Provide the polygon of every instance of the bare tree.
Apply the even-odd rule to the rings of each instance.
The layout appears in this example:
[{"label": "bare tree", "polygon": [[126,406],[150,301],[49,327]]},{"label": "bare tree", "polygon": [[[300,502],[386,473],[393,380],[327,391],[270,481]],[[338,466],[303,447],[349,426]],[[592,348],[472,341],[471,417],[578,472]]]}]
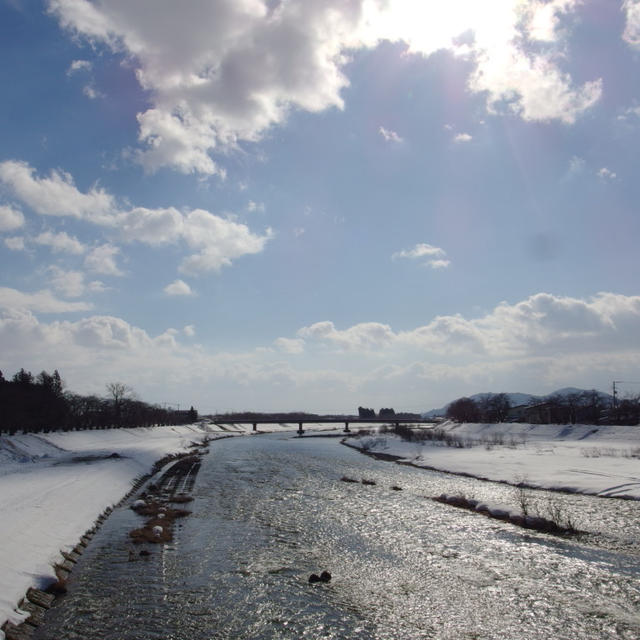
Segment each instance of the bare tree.
[{"label": "bare tree", "polygon": [[121,382],[111,382],[106,384],[107,391],[113,401],[114,417],[116,424],[120,424],[121,418],[121,412],[123,403],[133,394],[133,389],[129,386]]}]

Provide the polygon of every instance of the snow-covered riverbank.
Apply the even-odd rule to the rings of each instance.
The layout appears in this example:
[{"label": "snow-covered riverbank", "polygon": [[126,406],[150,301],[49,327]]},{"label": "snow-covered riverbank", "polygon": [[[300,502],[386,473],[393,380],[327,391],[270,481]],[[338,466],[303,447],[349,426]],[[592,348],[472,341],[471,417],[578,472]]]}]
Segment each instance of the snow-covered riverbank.
[{"label": "snow-covered riverbank", "polygon": [[[7,619],[17,622],[24,617],[15,611],[15,606],[30,586],[43,587],[54,578],[52,563],[61,561],[60,550],[70,550],[106,507],[116,503],[129,492],[135,479],[149,472],[155,461],[168,454],[186,451],[192,443],[208,438],[217,438],[230,434],[214,425],[197,424],[182,426],[16,435],[0,437],[0,585],[0,625]],[[4,635],[0,630],[0,640]],[[237,428],[240,433],[246,430]]]},{"label": "snow-covered riverbank", "polygon": [[640,427],[576,425],[484,424],[462,424],[448,422],[426,429],[426,434],[440,432],[434,439],[404,440],[392,433],[380,433],[349,438],[348,444],[372,453],[379,453],[396,456],[417,466],[513,484],[523,483],[527,486],[591,494],[606,497],[626,497],[640,499]]}]

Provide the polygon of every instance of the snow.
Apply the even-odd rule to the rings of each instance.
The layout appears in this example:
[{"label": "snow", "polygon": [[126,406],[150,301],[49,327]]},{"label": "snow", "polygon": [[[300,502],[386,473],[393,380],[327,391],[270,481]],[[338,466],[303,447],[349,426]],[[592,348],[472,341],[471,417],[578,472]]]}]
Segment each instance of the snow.
[{"label": "snow", "polygon": [[[230,426],[223,428],[205,423],[193,425],[15,435],[0,437],[0,590],[0,626],[7,619],[18,624],[25,616],[14,609],[30,586],[43,588],[54,579],[52,564],[61,560],[60,550],[70,551],[86,530],[92,527],[97,517],[109,506],[116,503],[131,490],[134,480],[150,471],[154,462],[169,453],[186,451],[192,442],[201,442],[205,437],[214,438],[251,431],[251,425]],[[0,640],[4,640],[4,635],[0,630]],[[115,453],[119,457],[108,457]]]},{"label": "snow", "polygon": [[500,424],[462,424],[447,422],[428,428],[454,437],[462,446],[442,441],[408,442],[391,433],[378,434],[348,439],[349,444],[368,451],[395,455],[415,465],[447,472],[466,474],[476,477],[513,484],[523,483],[527,486],[590,494],[606,497],[625,497],[640,499],[640,427],[619,426]]}]

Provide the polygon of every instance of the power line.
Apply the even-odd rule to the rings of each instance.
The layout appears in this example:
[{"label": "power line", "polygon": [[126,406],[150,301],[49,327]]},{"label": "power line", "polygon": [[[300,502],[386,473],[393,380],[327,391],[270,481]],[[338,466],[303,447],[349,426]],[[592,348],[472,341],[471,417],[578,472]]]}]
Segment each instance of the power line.
[{"label": "power line", "polygon": [[613,408],[615,411],[617,399],[617,392],[618,394],[616,387],[617,384],[640,384],[640,382],[638,381],[629,381],[619,380],[615,380],[612,382],[612,386],[613,394],[612,392],[613,400]]}]

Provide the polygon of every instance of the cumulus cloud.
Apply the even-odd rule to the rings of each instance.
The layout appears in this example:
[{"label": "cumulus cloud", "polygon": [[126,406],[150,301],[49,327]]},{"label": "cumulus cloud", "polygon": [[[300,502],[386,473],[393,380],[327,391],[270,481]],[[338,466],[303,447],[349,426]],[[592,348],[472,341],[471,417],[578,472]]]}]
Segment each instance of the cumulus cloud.
[{"label": "cumulus cloud", "polygon": [[33,239],[34,243],[50,247],[54,253],[63,252],[78,255],[83,254],[86,250],[85,246],[76,238],[68,235],[66,232],[55,233],[48,231],[40,234]]},{"label": "cumulus cloud", "polygon": [[18,251],[24,251],[26,247],[25,244],[24,237],[20,236],[5,238],[4,242],[5,246],[11,250]]},{"label": "cumulus cloud", "polygon": [[65,270],[55,265],[51,265],[47,270],[51,286],[59,293],[65,297],[72,298],[76,298],[81,296],[88,292],[97,293],[105,290],[103,283],[99,281],[86,282],[84,273],[76,270]]},{"label": "cumulus cloud", "polygon": [[173,243],[181,240],[198,252],[184,258],[179,271],[193,275],[208,271],[219,271],[222,267],[232,264],[232,260],[241,256],[261,252],[273,234],[268,228],[263,235],[254,234],[246,225],[223,218],[201,209],[192,210],[184,214],[173,208],[151,210],[139,207],[119,216],[123,237],[130,241],[136,240],[151,245],[159,245]]},{"label": "cumulus cloud", "polygon": [[67,216],[84,219],[101,224],[113,224],[113,216],[116,210],[115,199],[103,189],[93,185],[86,194],[77,189],[71,175],[62,171],[52,170],[47,178],[35,176],[35,170],[25,162],[10,160],[0,163],[0,181],[11,190],[13,194],[37,213],[42,215]]},{"label": "cumulus cloud", "polygon": [[640,0],[624,0],[623,5],[623,10],[625,14],[626,22],[623,37],[625,41],[634,47],[640,47]]},{"label": "cumulus cloud", "polygon": [[308,341],[321,342],[335,346],[345,350],[366,350],[378,348],[391,344],[396,337],[388,325],[373,322],[361,323],[344,330],[338,330],[331,321],[323,321],[300,329],[297,333],[298,337]]},{"label": "cumulus cloud", "polygon": [[584,2],[584,0],[553,0],[547,1],[535,0],[527,5],[525,10],[527,18],[527,31],[530,38],[540,42],[551,42],[555,39],[560,23],[560,19],[562,15],[568,13]]},{"label": "cumulus cloud", "polygon": [[435,269],[441,269],[449,266],[451,261],[446,258],[446,252],[442,249],[426,243],[420,243],[411,249],[403,250],[392,254],[392,260],[401,259],[426,259],[423,264]]},{"label": "cumulus cloud", "polygon": [[304,341],[301,339],[293,338],[286,338],[282,337],[275,340],[274,345],[280,350],[286,353],[293,354],[301,354],[304,350]]},{"label": "cumulus cloud", "polygon": [[[183,212],[173,207],[153,209],[138,207],[127,209],[120,207],[113,196],[105,190],[94,186],[86,193],[76,187],[70,174],[53,171],[48,178],[36,177],[34,169],[24,162],[7,161],[0,164],[0,181],[7,185],[21,201],[41,215],[69,216],[83,219],[108,228],[118,227],[123,241],[138,242],[153,246],[183,243],[194,252],[186,256],[179,269],[184,273],[195,274],[207,271],[218,271],[224,266],[231,265],[233,260],[242,256],[261,252],[274,234],[268,227],[262,235],[252,232],[246,225],[221,217],[202,209]],[[93,250],[86,260],[86,266],[96,272],[111,275],[122,275],[115,262],[115,257],[119,250],[110,244]],[[44,232],[35,239],[36,243],[51,246],[54,250],[80,254],[86,250],[78,240],[65,233]],[[16,224],[20,219],[16,210],[8,208],[3,214],[0,208],[0,222],[4,219],[7,224]]]},{"label": "cumulus cloud", "polygon": [[185,325],[183,328],[183,332],[185,336],[191,337],[195,336],[196,331],[195,330],[195,326],[193,325]]},{"label": "cumulus cloud", "polygon": [[120,253],[120,249],[108,243],[106,243],[93,249],[85,258],[84,264],[87,269],[93,272],[105,275],[114,276],[123,276],[124,274],[117,265],[116,260],[117,255]]},{"label": "cumulus cloud", "polygon": [[252,233],[246,225],[227,220],[199,208],[186,214],[184,221],[183,236],[187,244],[199,252],[184,259],[179,267],[180,271],[189,274],[196,274],[207,271],[218,271],[224,266],[230,265],[233,259],[244,255],[260,253],[264,248],[267,241],[273,237],[273,232],[268,228],[262,237]]},{"label": "cumulus cloud", "polygon": [[266,208],[265,209],[265,204],[261,202],[257,202],[250,200],[247,205],[247,211],[252,212],[257,212],[264,213]]},{"label": "cumulus cloud", "polygon": [[606,180],[612,180],[616,179],[617,175],[616,173],[605,167],[602,167],[597,173],[597,174],[601,179]]},{"label": "cumulus cloud", "polygon": [[83,94],[88,98],[92,100],[105,97],[105,95],[98,90],[93,82],[88,84],[83,87]]},{"label": "cumulus cloud", "polygon": [[444,354],[464,353],[468,355],[498,358],[532,356],[550,356],[568,353],[586,353],[607,351],[624,351],[633,343],[635,334],[640,328],[640,296],[626,296],[610,293],[601,293],[587,300],[540,293],[514,304],[502,303],[489,313],[479,318],[467,319],[460,315],[438,316],[427,324],[410,330],[395,332],[390,326],[373,322],[361,323],[345,329],[337,329],[331,321],[324,321],[299,329],[296,337],[310,344],[322,344],[349,351],[420,349],[430,352]]},{"label": "cumulus cloud", "polygon": [[173,282],[167,285],[164,289],[165,294],[172,296],[191,296],[195,295],[194,292],[188,284],[180,279],[178,279]]},{"label": "cumulus cloud", "polygon": [[59,300],[49,290],[43,290],[32,293],[25,293],[12,288],[0,287],[0,309],[19,309],[45,313],[63,313],[87,311],[93,306],[89,303],[79,302],[71,302]]},{"label": "cumulus cloud", "polygon": [[457,143],[463,143],[471,141],[473,139],[471,135],[467,133],[458,133],[454,138],[454,142]]},{"label": "cumulus cloud", "polygon": [[[571,77],[556,65],[557,44],[563,37],[559,18],[570,14],[580,4],[579,0],[496,0],[490,13],[478,0],[453,0],[447,4],[421,3],[419,7],[411,0],[383,3],[364,0],[313,2],[302,0],[274,3],[259,0],[206,2],[197,0],[187,6],[164,4],[161,9],[151,0],[133,3],[78,0],[48,0],[49,9],[65,30],[128,56],[136,67],[138,81],[151,97],[151,107],[137,115],[140,147],[138,158],[148,171],[168,166],[185,173],[213,174],[220,171],[210,153],[235,147],[242,141],[257,141],[270,127],[283,123],[292,108],[315,112],[344,106],[341,92],[349,83],[344,71],[351,50],[375,46],[383,40],[406,42],[410,54],[427,55],[446,48],[476,65],[469,82],[470,90],[484,93],[493,112],[506,108],[527,120],[559,120],[570,123],[599,99],[602,89],[599,78],[575,88]],[[626,2],[629,26],[635,13],[635,3]],[[396,140],[394,132],[381,128],[379,132],[389,140]],[[171,38],[160,25],[171,24]],[[473,34],[460,45],[460,34]]]},{"label": "cumulus cloud", "polygon": [[398,134],[394,131],[386,129],[380,125],[379,130],[380,135],[384,138],[385,141],[399,143],[403,142],[403,138]]},{"label": "cumulus cloud", "polygon": [[10,206],[4,205],[0,207],[0,232],[13,231],[23,226],[24,224],[24,216],[21,211]]},{"label": "cumulus cloud", "polygon": [[72,62],[67,70],[67,76],[70,76],[80,71],[91,71],[92,67],[92,63],[87,60],[79,60],[81,59],[72,61]]}]

